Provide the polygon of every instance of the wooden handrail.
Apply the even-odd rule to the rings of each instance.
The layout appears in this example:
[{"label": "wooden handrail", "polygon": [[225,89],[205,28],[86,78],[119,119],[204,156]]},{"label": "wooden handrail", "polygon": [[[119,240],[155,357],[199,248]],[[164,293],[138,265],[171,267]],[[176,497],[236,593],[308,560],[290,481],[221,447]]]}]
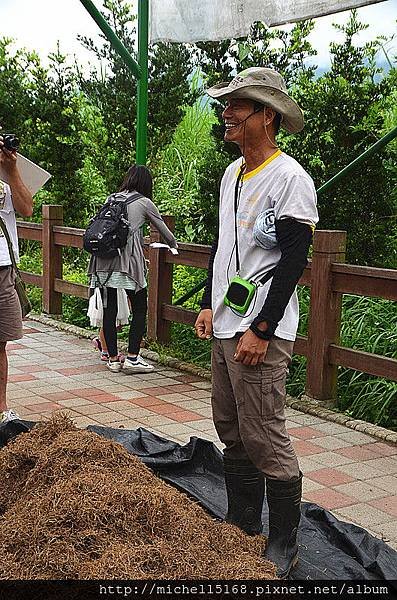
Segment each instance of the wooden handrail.
[{"label": "wooden handrail", "polygon": [[83,239],[84,229],[71,228],[62,226],[54,226],[53,230],[54,234],[54,244],[58,246],[68,247],[83,248]]},{"label": "wooden handrail", "polygon": [[331,344],[329,351],[329,359],[332,364],[354,369],[372,375],[397,381],[397,360],[389,357],[343,347],[338,345]]},{"label": "wooden handrail", "polygon": [[337,292],[372,297],[378,297],[390,300],[397,300],[397,271],[395,270],[345,264],[332,263],[332,289]]},{"label": "wooden handrail", "polygon": [[29,240],[37,241],[42,242],[42,225],[37,223],[33,223],[20,221],[17,221],[17,225],[19,238]]}]

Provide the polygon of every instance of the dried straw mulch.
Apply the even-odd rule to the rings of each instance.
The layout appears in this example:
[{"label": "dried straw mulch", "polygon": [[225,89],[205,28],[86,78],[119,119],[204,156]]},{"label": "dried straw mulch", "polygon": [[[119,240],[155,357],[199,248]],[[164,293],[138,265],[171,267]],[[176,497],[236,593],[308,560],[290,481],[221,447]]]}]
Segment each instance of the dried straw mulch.
[{"label": "dried straw mulch", "polygon": [[119,445],[90,432],[78,430],[66,416],[58,415],[46,424],[39,424],[33,430],[18,437],[0,452],[0,579],[99,579],[104,578],[139,579],[273,579],[275,574],[273,565],[262,559],[263,537],[250,538],[233,526],[215,521],[200,507],[186,496],[160,480],[136,458]]}]

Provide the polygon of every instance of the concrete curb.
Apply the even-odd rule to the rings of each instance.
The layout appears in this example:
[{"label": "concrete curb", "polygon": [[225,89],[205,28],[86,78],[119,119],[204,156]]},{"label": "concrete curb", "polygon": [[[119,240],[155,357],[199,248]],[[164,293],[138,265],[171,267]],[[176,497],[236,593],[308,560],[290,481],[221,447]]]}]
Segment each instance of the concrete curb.
[{"label": "concrete curb", "polygon": [[[316,416],[327,421],[338,423],[356,431],[364,433],[385,442],[397,444],[397,433],[385,428],[360,420],[354,419],[344,414],[326,408],[319,403],[314,401],[307,396],[303,396],[299,399],[287,395],[286,405],[291,408],[310,415]],[[168,367],[186,372],[210,381],[212,376],[210,371],[192,364],[184,362],[172,357],[165,355],[143,348],[140,353],[146,358]],[[43,315],[31,313],[27,318],[66,332],[81,338],[91,339],[95,337],[96,333],[92,331],[73,325],[68,324],[56,319]],[[126,343],[121,343],[120,347],[124,352],[126,349]]]}]

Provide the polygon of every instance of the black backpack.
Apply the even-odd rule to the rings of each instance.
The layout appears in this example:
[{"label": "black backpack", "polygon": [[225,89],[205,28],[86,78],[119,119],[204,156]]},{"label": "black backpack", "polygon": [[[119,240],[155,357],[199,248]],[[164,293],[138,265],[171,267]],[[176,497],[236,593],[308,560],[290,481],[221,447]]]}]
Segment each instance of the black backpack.
[{"label": "black backpack", "polygon": [[102,258],[113,258],[118,255],[120,255],[126,244],[131,228],[128,218],[127,205],[142,195],[136,192],[122,192],[110,195],[104,205],[90,221],[86,230],[83,236],[83,248],[88,252],[95,256]]}]

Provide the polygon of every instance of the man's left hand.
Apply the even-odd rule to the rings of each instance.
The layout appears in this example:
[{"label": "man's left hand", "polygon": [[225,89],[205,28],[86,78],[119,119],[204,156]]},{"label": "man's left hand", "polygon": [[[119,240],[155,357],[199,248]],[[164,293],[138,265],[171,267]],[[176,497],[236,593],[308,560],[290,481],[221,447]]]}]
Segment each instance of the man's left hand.
[{"label": "man's left hand", "polygon": [[234,357],[235,360],[242,363],[247,366],[254,366],[264,362],[267,350],[269,344],[269,340],[264,340],[255,335],[249,328],[241,337],[237,345]]}]

